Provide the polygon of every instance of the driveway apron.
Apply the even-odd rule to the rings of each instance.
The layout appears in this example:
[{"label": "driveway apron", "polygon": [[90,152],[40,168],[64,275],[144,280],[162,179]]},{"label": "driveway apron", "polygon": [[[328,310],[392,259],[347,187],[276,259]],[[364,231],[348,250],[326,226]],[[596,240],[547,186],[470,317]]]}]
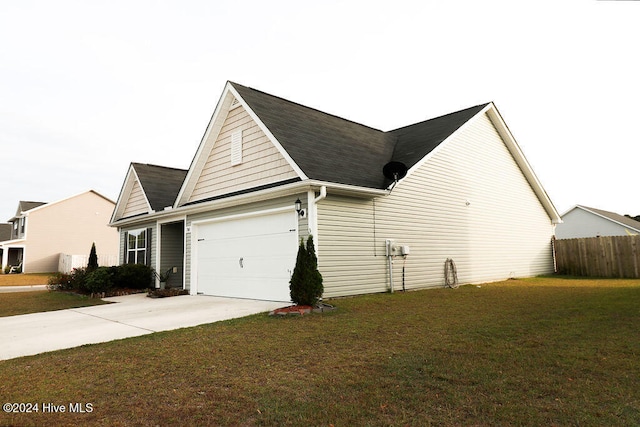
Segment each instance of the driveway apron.
[{"label": "driveway apron", "polygon": [[14,316],[0,318],[0,360],[4,360],[90,344],[105,342],[163,331],[195,326],[270,311],[288,304],[280,302],[187,295],[156,299],[146,297],[146,293],[104,299],[112,304]]}]

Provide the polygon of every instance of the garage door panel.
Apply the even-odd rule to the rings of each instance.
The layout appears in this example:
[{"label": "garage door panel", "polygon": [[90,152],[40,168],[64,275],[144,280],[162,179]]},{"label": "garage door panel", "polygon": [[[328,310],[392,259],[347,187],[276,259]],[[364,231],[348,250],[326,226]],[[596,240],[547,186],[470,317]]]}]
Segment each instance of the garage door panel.
[{"label": "garage door panel", "polygon": [[297,252],[297,217],[290,212],[206,224],[198,226],[198,261],[197,265],[198,285],[198,292],[211,295],[272,300],[289,301],[289,282],[295,263]]}]

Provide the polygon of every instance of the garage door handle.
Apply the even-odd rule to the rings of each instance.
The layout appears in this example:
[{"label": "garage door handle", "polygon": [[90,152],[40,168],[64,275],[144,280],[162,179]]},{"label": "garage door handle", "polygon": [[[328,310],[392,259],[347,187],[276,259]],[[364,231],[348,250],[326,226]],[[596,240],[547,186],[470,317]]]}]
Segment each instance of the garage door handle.
[{"label": "garage door handle", "polygon": [[242,256],[239,260],[240,269],[241,268],[243,268],[243,258]]}]

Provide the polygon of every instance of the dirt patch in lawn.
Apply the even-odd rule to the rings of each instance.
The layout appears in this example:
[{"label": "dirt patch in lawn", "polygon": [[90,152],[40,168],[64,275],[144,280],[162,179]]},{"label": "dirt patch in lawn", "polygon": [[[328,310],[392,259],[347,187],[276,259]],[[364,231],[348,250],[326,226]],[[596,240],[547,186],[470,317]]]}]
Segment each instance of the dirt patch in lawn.
[{"label": "dirt patch in lawn", "polygon": [[0,286],[21,286],[42,285],[46,285],[51,274],[0,274]]},{"label": "dirt patch in lawn", "polygon": [[270,312],[269,315],[273,316],[276,315],[284,316],[289,315],[303,315],[312,313],[320,313],[335,310],[335,307],[331,305],[322,303],[318,303],[316,306],[300,305],[293,305],[276,309]]}]

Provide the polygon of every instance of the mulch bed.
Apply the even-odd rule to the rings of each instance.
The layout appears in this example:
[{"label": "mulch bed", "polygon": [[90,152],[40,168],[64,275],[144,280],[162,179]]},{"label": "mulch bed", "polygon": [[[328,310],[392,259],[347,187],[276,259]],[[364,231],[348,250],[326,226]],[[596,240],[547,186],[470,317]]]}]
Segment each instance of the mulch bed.
[{"label": "mulch bed", "polygon": [[166,288],[164,289],[153,289],[148,292],[147,296],[153,298],[161,298],[182,295],[188,295],[189,291],[184,289],[176,288]]},{"label": "mulch bed", "polygon": [[314,307],[307,305],[293,305],[281,308],[275,309],[268,314],[272,316],[277,315],[282,316],[293,315],[297,315],[302,316],[306,314],[315,313],[322,313],[328,311],[335,310],[336,307],[323,303],[319,303]]}]

